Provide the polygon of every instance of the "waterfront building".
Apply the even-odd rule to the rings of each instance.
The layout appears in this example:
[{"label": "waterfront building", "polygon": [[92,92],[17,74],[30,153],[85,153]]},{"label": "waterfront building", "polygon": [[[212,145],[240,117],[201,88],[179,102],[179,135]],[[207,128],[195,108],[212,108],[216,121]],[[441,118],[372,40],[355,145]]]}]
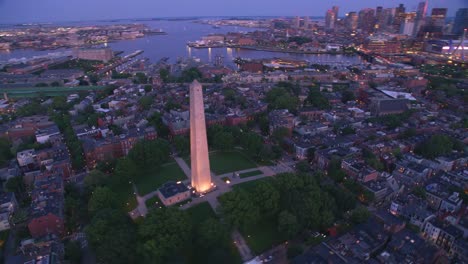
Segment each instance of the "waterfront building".
[{"label": "waterfront building", "polygon": [[98,49],[78,49],[74,51],[74,56],[79,59],[87,60],[91,60],[102,61],[106,62],[112,59],[114,56],[112,49],[108,48],[100,48]]}]

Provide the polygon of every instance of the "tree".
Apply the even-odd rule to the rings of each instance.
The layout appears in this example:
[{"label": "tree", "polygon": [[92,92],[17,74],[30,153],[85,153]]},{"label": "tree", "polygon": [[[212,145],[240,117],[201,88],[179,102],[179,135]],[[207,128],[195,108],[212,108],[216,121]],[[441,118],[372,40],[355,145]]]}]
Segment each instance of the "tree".
[{"label": "tree", "polygon": [[139,174],[139,170],[137,166],[133,160],[127,157],[118,160],[115,171],[115,177],[117,178],[117,182],[124,184],[137,178]]},{"label": "tree", "polygon": [[234,138],[232,134],[232,133],[221,131],[220,131],[213,136],[213,147],[220,150],[229,150],[233,148],[234,146]]},{"label": "tree", "polygon": [[367,208],[363,206],[361,206],[352,211],[351,220],[355,223],[357,224],[365,222],[368,218],[369,218],[370,214]]},{"label": "tree", "polygon": [[336,182],[341,183],[344,179],[346,175],[344,171],[341,168],[341,163],[342,163],[341,159],[337,158],[332,158],[332,159],[330,162],[328,169],[328,176],[331,178]]},{"label": "tree", "polygon": [[192,228],[190,218],[187,212],[174,208],[162,208],[164,209],[150,211],[143,222],[140,226],[138,232],[142,246],[141,251],[146,259],[153,263],[163,262],[164,258],[165,258],[181,251],[187,244],[190,241]]},{"label": "tree", "polygon": [[302,161],[301,161],[296,164],[296,168],[299,172],[306,173],[311,171],[311,168],[308,162],[304,160]]},{"label": "tree", "polygon": [[67,110],[69,108],[68,105],[67,100],[65,96],[56,96],[58,97],[54,97],[53,100],[52,105],[53,109],[58,110]]},{"label": "tree", "polygon": [[285,88],[281,87],[274,87],[274,88],[267,92],[266,95],[265,99],[268,104],[269,102],[269,108],[272,109],[287,109],[291,112],[295,112],[297,109],[299,102],[299,101],[298,97],[290,94]]},{"label": "tree", "polygon": [[356,133],[355,129],[350,126],[344,126],[346,127],[342,128],[340,132],[341,132],[341,135],[351,135]]},{"label": "tree", "polygon": [[164,68],[163,68],[159,70],[159,74],[161,79],[162,79],[162,81],[166,83],[167,82],[169,81],[170,74],[168,69]]},{"label": "tree", "polygon": [[13,158],[13,154],[12,154],[10,149],[11,145],[10,141],[7,139],[2,137],[1,139],[0,137],[0,167],[2,167],[7,164],[9,160]]},{"label": "tree", "polygon": [[257,223],[260,219],[260,215],[259,208],[254,204],[250,195],[246,191],[242,190],[234,190],[223,195],[219,197],[219,200],[222,205],[222,211],[224,215],[226,220],[231,226],[236,227],[242,227],[251,226]]},{"label": "tree", "polygon": [[97,187],[93,192],[88,203],[88,210],[90,214],[90,215],[94,215],[99,211],[105,209],[118,209],[119,207],[118,201],[116,196],[115,194],[110,188],[106,187]]},{"label": "tree", "polygon": [[180,135],[176,136],[175,136],[173,140],[173,144],[175,148],[179,155],[184,156],[184,155],[188,155],[190,151],[190,141],[188,137],[187,136],[183,136]]},{"label": "tree", "polygon": [[137,263],[136,258],[136,231],[127,214],[119,210],[106,209],[97,213],[92,219],[90,224],[85,229],[88,240],[96,255],[96,257],[99,263],[118,264]]},{"label": "tree", "polygon": [[341,97],[342,95],[341,101],[346,104],[346,103],[350,101],[354,101],[355,100],[355,96],[353,92],[349,90],[344,90],[343,92],[342,90]]},{"label": "tree", "polygon": [[246,149],[249,154],[256,158],[258,158],[258,157],[263,145],[263,138],[259,135],[253,132],[246,132],[248,133],[243,133],[240,140],[241,145]]},{"label": "tree", "polygon": [[144,140],[137,142],[133,148],[129,151],[128,157],[140,168],[155,168],[161,165],[169,159],[170,152],[170,148],[168,142],[160,139],[150,141]]},{"label": "tree", "polygon": [[166,138],[167,140],[169,133],[169,129],[162,121],[162,114],[160,113],[156,113],[148,119],[149,123],[153,126],[154,126],[158,133],[158,136],[161,138]]},{"label": "tree", "polygon": [[329,102],[327,98],[323,96],[319,89],[315,88],[310,88],[308,96],[303,104],[311,106],[324,110],[325,109],[330,109],[331,107]]},{"label": "tree", "polygon": [[192,82],[197,79],[198,80],[200,80],[202,78],[202,74],[198,68],[194,67],[190,68],[189,68],[183,71],[180,78],[179,79],[180,82]]},{"label": "tree", "polygon": [[86,176],[84,180],[84,183],[85,187],[91,190],[93,190],[97,187],[99,187],[104,186],[107,182],[108,180],[108,176],[104,173],[102,171],[96,170],[92,170]]},{"label": "tree", "polygon": [[138,72],[135,74],[134,83],[139,84],[146,84],[148,81],[148,79],[146,75],[144,75],[146,74],[142,72]]},{"label": "tree", "polygon": [[355,208],[356,204],[356,200],[355,195],[354,195],[349,191],[343,188],[334,186],[332,185],[328,185],[323,188],[326,190],[328,194],[334,198],[337,209],[336,212],[337,215],[341,216],[343,213]]},{"label": "tree", "polygon": [[153,101],[152,97],[148,96],[144,96],[140,98],[139,102],[139,106],[144,110],[149,110]]},{"label": "tree", "polygon": [[251,194],[254,204],[259,208],[260,212],[263,217],[271,217],[277,214],[279,210],[280,193],[272,181],[262,181],[252,190]]},{"label": "tree", "polygon": [[145,92],[148,93],[152,91],[152,85],[145,85],[144,88]]},{"label": "tree", "polygon": [[70,263],[73,264],[80,264],[82,259],[82,255],[80,243],[76,241],[68,241],[65,245],[65,254],[64,258]]},{"label": "tree", "polygon": [[279,127],[274,130],[272,134],[272,138],[275,142],[280,143],[282,143],[285,137],[286,138],[289,134],[289,130],[287,128],[283,127]]},{"label": "tree", "polygon": [[212,249],[224,243],[229,239],[229,235],[225,227],[219,220],[212,218],[208,218],[201,223],[197,231],[198,244],[208,249]]},{"label": "tree", "polygon": [[437,134],[419,144],[415,149],[416,153],[421,155],[426,158],[431,159],[444,155],[449,154],[453,150],[454,144],[454,140],[450,137],[446,135]]},{"label": "tree", "polygon": [[7,180],[7,181],[5,184],[5,189],[10,192],[14,192],[18,195],[23,196],[26,190],[26,187],[24,183],[23,178],[22,176],[16,176],[18,177],[13,177]]},{"label": "tree", "polygon": [[412,193],[421,198],[425,199],[426,197],[426,192],[424,188],[420,186],[415,187],[412,191]]},{"label": "tree", "polygon": [[278,231],[279,231],[283,234],[289,239],[294,237],[298,232],[300,230],[300,226],[297,220],[296,216],[287,211],[283,211],[279,214],[278,219]]}]

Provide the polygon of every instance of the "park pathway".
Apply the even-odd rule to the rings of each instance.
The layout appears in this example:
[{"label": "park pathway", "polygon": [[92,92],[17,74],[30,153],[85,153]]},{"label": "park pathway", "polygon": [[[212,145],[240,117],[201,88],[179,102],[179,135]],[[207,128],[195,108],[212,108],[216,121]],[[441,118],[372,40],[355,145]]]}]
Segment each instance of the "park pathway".
[{"label": "park pathway", "polygon": [[[180,208],[184,210],[207,201],[217,215],[221,213],[217,210],[221,207],[217,198],[223,194],[232,190],[232,186],[243,183],[257,180],[268,177],[274,176],[280,173],[294,171],[290,166],[294,163],[289,164],[285,163],[281,163],[273,166],[265,166],[227,173],[217,176],[212,172],[212,178],[213,182],[216,186],[216,190],[197,198],[193,198],[192,202],[185,204]],[[143,196],[140,196],[135,185],[133,185],[134,190],[138,204],[137,208],[129,213],[132,218],[135,219],[148,213],[148,209],[146,205],[146,201],[157,195],[157,190]],[[234,230],[231,235],[232,238],[244,262],[248,261],[254,258],[254,257],[244,238],[238,230]],[[175,156],[174,159],[182,170],[188,179],[187,181],[190,182],[191,176],[191,170],[185,160],[179,157]],[[243,178],[235,175],[251,172],[256,170],[260,171],[259,175]],[[229,184],[222,179],[226,177],[229,178],[230,182]]]},{"label": "park pathway", "polygon": [[179,166],[183,171],[189,180],[190,178],[191,180],[191,170],[190,168],[185,161],[181,158],[177,156],[173,157]]}]

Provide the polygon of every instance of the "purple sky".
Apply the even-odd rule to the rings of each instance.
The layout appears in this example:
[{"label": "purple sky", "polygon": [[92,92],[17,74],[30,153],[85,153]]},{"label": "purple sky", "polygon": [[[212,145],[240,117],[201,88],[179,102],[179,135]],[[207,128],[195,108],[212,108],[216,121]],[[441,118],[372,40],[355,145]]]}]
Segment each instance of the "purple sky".
[{"label": "purple sky", "polygon": [[[414,10],[420,0],[331,0],[327,1],[317,0],[187,0],[0,0],[0,23],[52,22],[125,18],[174,17],[181,16],[256,16],[292,16],[296,15],[305,16],[323,16],[328,8],[334,5],[340,6],[340,16],[349,11],[357,11],[362,8],[367,7],[374,8],[379,5],[386,7],[394,7],[401,3],[405,4],[408,10]],[[453,16],[458,8],[468,7],[468,0],[429,0],[429,10],[433,7],[447,7],[449,11],[449,16]]]}]

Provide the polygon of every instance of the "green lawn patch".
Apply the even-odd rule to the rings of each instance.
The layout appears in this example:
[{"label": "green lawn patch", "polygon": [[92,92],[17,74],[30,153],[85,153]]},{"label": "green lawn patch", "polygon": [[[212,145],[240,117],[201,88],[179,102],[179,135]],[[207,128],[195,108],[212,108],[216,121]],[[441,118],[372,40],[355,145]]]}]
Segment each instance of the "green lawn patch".
[{"label": "green lawn patch", "polygon": [[181,202],[177,203],[173,205],[170,206],[177,207],[182,207],[184,205],[192,202],[192,201],[191,197],[190,199],[185,200]]},{"label": "green lawn patch", "polygon": [[276,223],[274,220],[265,220],[260,223],[250,226],[252,227],[242,228],[241,232],[249,247],[256,255],[260,254],[276,245],[281,243],[285,240],[278,231]]},{"label": "green lawn patch", "polygon": [[134,193],[132,188],[129,188],[128,190],[121,192],[121,196],[125,202],[125,210],[128,212],[134,210],[137,206],[138,204],[135,193]]},{"label": "green lawn patch", "polygon": [[194,223],[200,223],[209,218],[217,218],[214,211],[213,210],[208,202],[204,202],[189,208],[187,210],[191,216],[193,224]]},{"label": "green lawn patch", "polygon": [[164,207],[164,205],[160,200],[158,196],[157,195],[145,201],[146,207],[147,205],[148,210],[161,207]]},{"label": "green lawn patch", "polygon": [[238,184],[233,187],[236,189],[243,189],[247,191],[251,190],[252,189],[256,186],[263,181],[268,181],[273,179],[269,177],[265,177],[265,178],[258,179],[253,181],[250,181]]},{"label": "green lawn patch", "polygon": [[[220,152],[212,152],[209,154],[210,164],[211,169],[215,174],[219,175],[231,172],[239,171],[254,168],[258,165],[241,152],[235,151],[224,152],[218,151]],[[187,163],[190,167],[190,157],[183,158]]]},{"label": "green lawn patch", "polygon": [[259,170],[255,170],[255,171],[248,172],[239,174],[240,179],[241,178],[245,178],[254,176],[263,175],[263,172]]},{"label": "green lawn patch", "polygon": [[139,178],[135,183],[137,187],[138,191],[140,195],[145,195],[156,190],[160,187],[165,183],[169,181],[176,181],[174,182],[185,180],[187,179],[184,173],[177,163],[173,162],[168,164],[162,165],[159,169],[148,170],[147,169],[143,176],[142,174]]}]

